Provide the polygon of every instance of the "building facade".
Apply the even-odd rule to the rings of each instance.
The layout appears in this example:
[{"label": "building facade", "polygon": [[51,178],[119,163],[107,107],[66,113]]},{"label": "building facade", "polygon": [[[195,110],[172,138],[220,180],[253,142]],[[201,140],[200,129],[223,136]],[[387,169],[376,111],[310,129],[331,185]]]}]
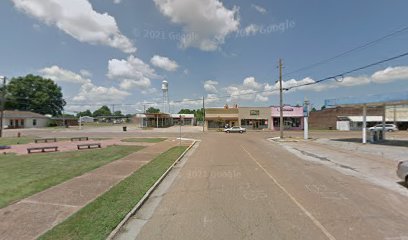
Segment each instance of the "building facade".
[{"label": "building facade", "polygon": [[40,114],[27,111],[11,111],[5,110],[7,111],[4,111],[3,123],[3,127],[7,129],[31,128],[43,128],[48,126],[49,118],[49,117]]},{"label": "building facade", "polygon": [[[304,120],[303,111],[303,107],[301,106],[284,106],[283,109],[283,123],[284,129],[289,130],[302,130],[303,128]],[[271,127],[272,130],[280,130],[280,107],[278,106],[272,106],[271,111],[272,122]]]},{"label": "building facade", "polygon": [[270,127],[271,119],[271,108],[269,107],[239,107],[238,110],[238,114],[240,125],[240,126],[245,128],[249,130],[258,130],[267,129]]},{"label": "building facade", "polygon": [[205,109],[205,128],[208,129],[218,129],[223,128],[227,126],[229,127],[236,126],[240,126],[238,107],[230,108],[227,106],[223,108],[209,108]]}]

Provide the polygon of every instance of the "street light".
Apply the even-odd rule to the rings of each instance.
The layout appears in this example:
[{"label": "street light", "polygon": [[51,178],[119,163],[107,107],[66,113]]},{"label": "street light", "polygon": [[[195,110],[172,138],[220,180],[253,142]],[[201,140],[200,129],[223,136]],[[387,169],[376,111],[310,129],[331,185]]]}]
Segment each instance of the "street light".
[{"label": "street light", "polygon": [[0,120],[0,137],[3,137],[3,124],[4,112],[5,104],[6,98],[5,100],[6,88],[6,79],[8,79],[4,76],[0,76],[0,81],[4,82],[3,83],[2,95],[1,99],[1,103]]}]

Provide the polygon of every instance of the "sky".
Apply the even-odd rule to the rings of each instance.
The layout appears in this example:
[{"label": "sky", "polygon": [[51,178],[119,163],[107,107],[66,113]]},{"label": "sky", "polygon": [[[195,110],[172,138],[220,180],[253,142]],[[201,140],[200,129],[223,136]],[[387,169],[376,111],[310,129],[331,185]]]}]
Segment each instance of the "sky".
[{"label": "sky", "polygon": [[[408,52],[408,33],[407,29],[375,43],[314,67],[304,68],[408,27],[408,2],[403,0],[326,1],[322,0],[301,1],[251,0],[67,0],[5,0],[0,2],[0,74],[9,78],[33,74],[52,79],[61,87],[67,103],[66,112],[94,110],[105,104],[127,113],[142,112],[143,108],[152,106],[163,109],[162,102],[161,82],[166,79],[169,83],[170,111],[175,112],[182,108],[201,109],[203,96],[207,107],[221,107],[225,104],[244,106],[270,106],[279,104],[278,86],[276,82],[279,78],[278,62],[281,57],[283,64],[283,84],[285,88],[309,83],[375,62]],[[301,105],[306,98],[317,108],[323,105],[325,99],[366,96],[376,94],[408,91],[408,56],[348,74],[337,79],[294,89],[284,92],[284,104]]]}]

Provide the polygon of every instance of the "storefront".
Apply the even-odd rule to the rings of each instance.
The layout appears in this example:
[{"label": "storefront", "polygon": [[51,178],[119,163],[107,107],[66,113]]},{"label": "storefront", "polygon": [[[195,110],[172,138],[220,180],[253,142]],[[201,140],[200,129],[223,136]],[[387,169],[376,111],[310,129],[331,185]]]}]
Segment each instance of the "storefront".
[{"label": "storefront", "polygon": [[248,130],[255,130],[268,129],[271,121],[271,108],[269,107],[240,107],[239,110],[239,118],[241,126],[242,127],[246,128]]},{"label": "storefront", "polygon": [[210,130],[213,129],[221,129],[227,127],[225,126],[231,127],[235,126],[239,126],[238,109],[239,108],[227,108],[223,107],[225,108],[207,108],[205,111],[205,124],[206,128]]},{"label": "storefront", "polygon": [[[283,117],[284,129],[289,130],[302,130],[303,128],[303,107],[284,106],[283,109]],[[280,128],[280,107],[278,106],[273,106],[271,109],[272,124],[271,127],[272,130],[279,130]]]}]

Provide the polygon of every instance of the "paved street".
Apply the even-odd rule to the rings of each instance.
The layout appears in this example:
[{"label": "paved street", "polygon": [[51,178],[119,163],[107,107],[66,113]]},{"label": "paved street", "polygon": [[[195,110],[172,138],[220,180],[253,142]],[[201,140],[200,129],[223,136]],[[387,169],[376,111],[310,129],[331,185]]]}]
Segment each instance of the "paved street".
[{"label": "paved street", "polygon": [[337,239],[380,239],[395,240],[408,239],[408,212],[407,197],[396,192],[374,184],[369,181],[335,170],[317,162],[306,161],[290,153],[278,144],[266,140],[271,134],[267,133],[227,134],[211,132],[201,136],[202,140],[192,153],[161,185],[162,187],[126,225],[117,239],[179,239]]}]

